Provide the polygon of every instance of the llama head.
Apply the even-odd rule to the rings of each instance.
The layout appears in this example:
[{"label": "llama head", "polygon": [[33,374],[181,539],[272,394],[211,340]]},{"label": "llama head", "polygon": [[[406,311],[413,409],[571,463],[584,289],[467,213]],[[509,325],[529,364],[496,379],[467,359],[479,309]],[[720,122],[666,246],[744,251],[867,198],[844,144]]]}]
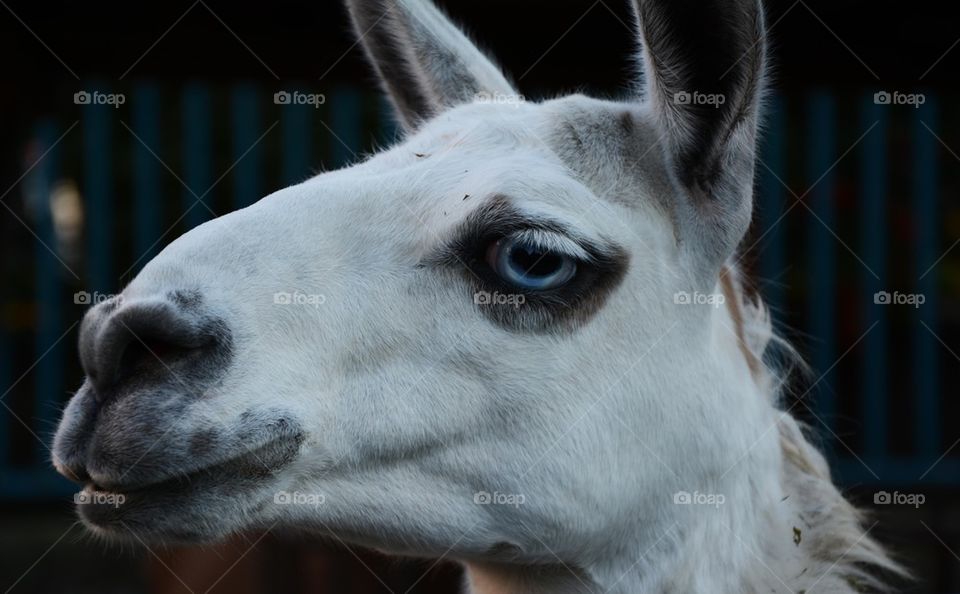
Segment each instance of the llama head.
[{"label": "llama head", "polygon": [[747,369],[717,292],[718,273],[749,225],[757,116],[764,55],[762,15],[757,0],[635,1],[642,48],[643,84],[637,98],[616,103],[576,95],[537,103],[523,101],[504,76],[432,4],[416,0],[351,0],[352,22],[408,133],[403,142],[347,169],[320,175],[188,232],[151,261],[117,299],[92,307],[81,326],[80,353],[87,379],[68,405],[55,439],[55,464],[62,473],[85,484],[80,515],[98,533],[158,540],[210,539],[253,525],[289,524],[330,531],[347,541],[407,552],[528,559],[575,558],[618,546],[625,518],[645,524],[653,536],[681,513],[670,494],[728,470],[761,432],[761,405],[741,392]]}]

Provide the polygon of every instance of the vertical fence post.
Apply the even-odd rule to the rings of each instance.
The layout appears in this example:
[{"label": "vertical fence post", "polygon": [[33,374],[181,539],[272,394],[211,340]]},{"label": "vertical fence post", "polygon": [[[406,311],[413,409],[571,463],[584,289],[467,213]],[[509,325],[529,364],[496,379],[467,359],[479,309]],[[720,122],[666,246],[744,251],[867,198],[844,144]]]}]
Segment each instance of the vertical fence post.
[{"label": "vertical fence post", "polygon": [[[64,341],[57,342],[64,329],[62,313],[64,295],[62,277],[66,272],[57,256],[49,250],[57,250],[57,245],[50,200],[59,167],[59,150],[54,144],[58,135],[54,123],[47,121],[40,125],[37,135],[41,145],[41,152],[51,149],[32,172],[33,212],[36,221],[35,264],[35,286],[38,316],[37,320],[34,358],[36,365],[32,372],[35,379],[35,400],[34,405],[33,432],[38,435],[55,422],[63,385],[62,378]],[[34,443],[35,462],[45,464],[49,457],[48,445],[44,443]],[[105,106],[97,106],[92,109],[113,109]]]},{"label": "vertical fence post", "polygon": [[210,218],[213,207],[213,194],[206,194],[213,183],[212,168],[213,149],[212,144],[212,113],[210,93],[207,87],[199,83],[194,83],[184,87],[182,99],[182,129],[183,139],[181,164],[184,175],[184,181],[189,190],[183,188],[183,208],[186,213],[185,220],[188,228],[194,228]]},{"label": "vertical fence post", "polygon": [[766,235],[760,242],[759,272],[764,284],[764,300],[773,311],[778,312],[782,310],[784,303],[783,278],[786,272],[785,241],[785,224],[782,220],[786,195],[786,190],[782,180],[786,179],[785,164],[785,120],[783,99],[778,96],[773,96],[768,104],[766,131],[763,136],[761,163],[759,167],[760,188],[759,199],[759,232]]},{"label": "vertical fence post", "polygon": [[331,137],[332,166],[338,169],[358,160],[358,153],[361,149],[361,139],[363,127],[362,114],[362,96],[356,89],[348,87],[337,87],[328,103],[329,124]]},{"label": "vertical fence post", "polygon": [[305,180],[311,172],[312,154],[311,138],[312,134],[312,117],[315,109],[308,105],[288,103],[282,106],[281,127],[283,158],[281,176],[283,185],[291,185]]},{"label": "vertical fence post", "polygon": [[892,290],[887,273],[888,211],[887,140],[888,128],[887,123],[890,106],[877,104],[871,92],[860,100],[860,130],[867,130],[874,126],[861,142],[860,150],[859,201],[857,211],[860,229],[860,255],[869,270],[861,266],[861,291],[857,295],[857,309],[864,313],[860,326],[863,333],[876,321],[876,326],[864,337],[861,373],[861,398],[864,421],[864,452],[869,459],[879,461],[889,456],[887,439],[889,434],[888,413],[889,408],[887,362],[889,304],[876,303],[879,292]]},{"label": "vertical fence post", "polygon": [[132,122],[134,131],[141,140],[131,137],[130,141],[133,149],[133,204],[134,220],[133,259],[138,267],[149,261],[159,250],[161,237],[162,205],[161,190],[160,163],[151,151],[160,152],[160,103],[158,89],[154,84],[138,84],[134,91],[132,105]]},{"label": "vertical fence post", "polygon": [[231,92],[232,151],[233,173],[233,209],[240,209],[252,204],[263,195],[261,174],[263,166],[263,152],[257,140],[262,133],[260,129],[261,123],[259,99],[256,87],[250,84],[236,85]]},{"label": "vertical fence post", "polygon": [[381,146],[391,146],[399,139],[401,130],[397,120],[393,105],[382,94],[379,96],[378,121],[378,139]]},{"label": "vertical fence post", "polygon": [[[12,347],[13,335],[8,324],[7,312],[3,312],[3,317],[0,321],[0,391],[0,401],[4,401],[9,396],[13,381],[12,359],[13,351]],[[0,469],[5,468],[10,464],[10,444],[12,437],[10,431],[11,412],[4,406],[0,405]],[[5,305],[12,294],[3,286],[0,290],[0,304]]]},{"label": "vertical fence post", "polygon": [[928,93],[924,104],[917,109],[912,109],[912,146],[913,161],[912,198],[914,206],[916,249],[915,271],[918,276],[915,290],[926,298],[925,303],[916,310],[917,320],[913,329],[913,371],[912,384],[916,390],[916,450],[921,460],[932,460],[940,455],[941,423],[938,398],[940,394],[939,367],[940,348],[932,332],[938,332],[937,291],[938,268],[934,264],[940,256],[938,226],[941,218],[938,213],[939,161],[939,148],[934,133],[938,133],[938,108],[936,97]]},{"label": "vertical fence post", "polygon": [[811,362],[816,374],[823,374],[815,390],[815,409],[818,416],[832,429],[835,412],[831,367],[835,364],[836,352],[834,345],[836,338],[836,255],[835,240],[826,227],[833,227],[835,218],[835,188],[832,167],[837,156],[835,139],[836,113],[834,98],[825,91],[817,91],[808,98],[807,113],[806,165],[808,185],[814,186],[809,191],[808,205],[819,220],[810,215],[806,239],[810,274],[807,288],[808,306],[807,316],[809,331],[812,337],[811,350]]},{"label": "vertical fence post", "polygon": [[86,262],[87,282],[84,291],[110,293],[117,287],[113,266],[115,224],[114,226],[115,208],[112,189],[113,175],[111,165],[113,151],[111,118],[115,117],[117,110],[109,105],[98,105],[92,103],[82,106],[83,145],[85,212],[85,218],[88,246]]}]

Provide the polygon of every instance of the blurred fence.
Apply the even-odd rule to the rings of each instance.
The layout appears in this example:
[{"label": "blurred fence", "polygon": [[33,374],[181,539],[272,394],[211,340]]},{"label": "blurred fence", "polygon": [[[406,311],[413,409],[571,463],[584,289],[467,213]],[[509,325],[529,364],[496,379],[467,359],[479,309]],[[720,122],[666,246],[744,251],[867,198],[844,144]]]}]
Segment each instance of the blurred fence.
[{"label": "blurred fence", "polygon": [[[39,121],[25,152],[25,169],[23,218],[35,238],[17,259],[30,280],[20,289],[3,292],[4,323],[0,331],[0,386],[10,387],[0,400],[0,501],[62,497],[76,490],[50,470],[48,444],[62,405],[81,377],[74,352],[75,326],[88,302],[119,290],[167,241],[210,218],[250,204],[273,190],[304,179],[319,169],[340,167],[375,144],[387,144],[395,133],[378,97],[347,87],[334,90],[321,104],[278,104],[272,93],[252,85],[218,88],[197,84],[173,92],[147,82],[130,89],[123,105],[81,104],[79,121]],[[757,228],[750,239],[763,294],[775,312],[799,312],[787,322],[809,336],[803,349],[819,378],[802,406],[823,435],[841,482],[880,484],[930,482],[960,486],[960,459],[955,455],[934,463],[945,450],[941,354],[938,338],[938,268],[926,269],[937,260],[941,247],[939,148],[934,134],[940,114],[936,97],[928,95],[920,108],[898,109],[875,103],[872,94],[855,100],[816,92],[796,101],[773,98],[758,171]],[[73,179],[85,214],[82,237],[74,253],[66,250],[53,201]],[[897,291],[923,294],[926,302],[902,321],[901,309],[873,301],[876,294]],[[908,210],[909,246],[890,231],[899,224],[892,214]],[[852,373],[840,374],[838,362],[855,346],[856,353]]]},{"label": "blurred fence", "polygon": [[[950,149],[939,144],[939,101],[929,93],[921,106],[895,110],[869,93],[842,102],[827,92],[815,92],[788,106],[780,97],[773,100],[760,159],[756,222],[757,268],[764,298],[774,311],[799,311],[795,324],[809,338],[803,350],[817,378],[810,392],[811,404],[798,411],[822,436],[841,483],[960,485],[960,457],[940,457],[951,445],[944,433],[948,425],[943,405],[956,406],[943,387],[940,307],[941,233],[947,211],[938,162]],[[792,210],[800,211],[799,224],[785,225],[780,222]],[[922,301],[921,305],[895,304],[898,295]],[[838,366],[844,359],[854,370],[839,378]],[[776,282],[792,266],[795,270],[786,283]]]}]

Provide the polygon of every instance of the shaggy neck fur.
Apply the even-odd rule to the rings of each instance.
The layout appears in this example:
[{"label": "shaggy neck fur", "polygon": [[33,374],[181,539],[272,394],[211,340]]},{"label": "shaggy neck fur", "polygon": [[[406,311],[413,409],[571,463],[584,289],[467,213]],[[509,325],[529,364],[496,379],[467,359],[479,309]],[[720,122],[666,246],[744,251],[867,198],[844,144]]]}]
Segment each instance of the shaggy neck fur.
[{"label": "shaggy neck fur", "polygon": [[794,417],[776,407],[780,385],[776,373],[763,363],[768,344],[775,339],[765,308],[745,297],[736,270],[728,266],[723,272],[718,287],[726,297],[726,310],[751,377],[743,384],[756,393],[758,405],[770,408],[772,423],[767,440],[756,446],[780,450],[769,456],[748,456],[742,463],[751,465],[748,481],[712,513],[703,515],[699,525],[670,530],[652,550],[623,550],[621,557],[580,568],[573,559],[539,567],[477,562],[468,562],[466,591],[472,594],[509,594],[721,592],[764,593],[829,592],[859,592],[884,590],[874,577],[876,568],[902,575],[902,571],[870,536],[871,527],[833,485],[825,459],[806,439]]}]

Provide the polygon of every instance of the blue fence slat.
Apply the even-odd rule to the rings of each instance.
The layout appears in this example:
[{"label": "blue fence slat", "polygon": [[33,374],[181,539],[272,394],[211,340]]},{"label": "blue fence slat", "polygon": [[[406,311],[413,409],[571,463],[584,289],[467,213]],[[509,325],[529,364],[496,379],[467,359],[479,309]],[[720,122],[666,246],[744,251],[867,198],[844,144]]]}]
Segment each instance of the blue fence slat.
[{"label": "blue fence slat", "polygon": [[389,147],[396,143],[401,137],[401,128],[397,120],[397,116],[393,105],[381,94],[379,97],[378,132],[378,140],[381,146]]},{"label": "blue fence slat", "polygon": [[939,165],[939,146],[932,132],[939,129],[938,105],[935,97],[927,93],[925,103],[918,109],[912,109],[912,139],[913,169],[912,194],[916,234],[916,274],[923,277],[917,281],[916,291],[924,296],[926,300],[916,313],[919,318],[913,329],[913,385],[916,391],[916,447],[918,455],[923,459],[931,460],[940,455],[940,414],[938,398],[940,393],[939,368],[940,348],[930,331],[938,332],[937,315],[937,267],[929,269],[940,256],[938,227],[940,220],[938,209]]},{"label": "blue fence slat", "polygon": [[251,205],[263,195],[262,181],[263,159],[263,152],[257,140],[262,133],[259,97],[256,87],[250,84],[236,85],[232,90],[230,99],[232,144],[232,160],[235,164],[232,172],[233,182],[233,207],[239,209]]},{"label": "blue fence slat", "polygon": [[341,168],[357,160],[357,155],[362,148],[363,112],[362,96],[356,89],[347,87],[337,87],[328,99],[327,104],[329,116],[329,125],[333,133],[330,139],[331,146],[332,164],[333,168]]},{"label": "blue fence slat", "polygon": [[891,106],[877,104],[872,93],[862,97],[860,108],[860,130],[867,130],[875,126],[861,141],[859,181],[860,195],[857,209],[861,245],[858,251],[862,259],[877,277],[864,267],[861,268],[862,294],[857,296],[857,302],[864,314],[861,326],[864,332],[876,321],[876,325],[865,337],[862,344],[861,389],[862,412],[864,419],[864,452],[868,459],[875,460],[889,454],[887,450],[889,396],[887,372],[888,324],[889,304],[876,304],[874,297],[878,292],[892,290],[887,272],[888,208],[887,121]]},{"label": "blue fence slat", "polygon": [[[8,392],[14,380],[11,359],[13,354],[12,343],[12,333],[8,331],[8,326],[0,321],[0,394],[4,400],[10,396]],[[0,405],[0,468],[4,468],[10,461],[10,430],[11,420],[9,411]],[[11,296],[5,287],[0,289],[0,297],[5,301]]]},{"label": "blue fence slat", "polygon": [[[211,100],[209,88],[196,82],[187,86],[183,89],[182,102],[183,115],[182,120],[182,159],[185,185],[193,192],[183,189],[183,209],[188,212],[184,219],[189,229],[203,223],[211,217],[213,194],[205,194],[213,184],[212,115]],[[203,201],[198,203],[198,197]]]},{"label": "blue fence slat", "polygon": [[811,363],[816,373],[823,374],[815,390],[817,415],[832,429],[836,404],[833,389],[833,373],[827,371],[835,364],[836,316],[835,303],[836,287],[836,241],[827,229],[834,227],[835,213],[835,194],[834,173],[830,169],[838,155],[835,142],[836,110],[833,97],[825,92],[814,92],[807,101],[806,178],[809,184],[815,184],[807,197],[808,205],[822,222],[815,220],[812,216],[807,226],[806,238],[808,258],[807,266],[810,272],[807,293],[808,310],[807,314],[808,326],[811,337]]},{"label": "blue fence slat", "polygon": [[759,180],[759,224],[760,233],[766,233],[762,240],[759,264],[759,272],[764,285],[764,300],[774,312],[781,312],[784,305],[784,277],[786,269],[786,240],[785,223],[782,219],[786,197],[786,189],[781,181],[786,178],[785,165],[785,142],[786,136],[784,106],[782,98],[775,96],[768,102],[766,124],[761,155],[762,164],[758,166]]},{"label": "blue fence slat", "polygon": [[[831,462],[831,470],[840,484],[855,484],[859,486],[880,485],[892,486],[899,485],[903,486],[921,484],[925,487],[949,487],[956,489],[960,475],[960,460],[947,456],[935,465],[931,466],[937,458],[920,460],[913,456],[906,457],[884,456],[882,468],[868,461],[870,471],[864,466],[864,462],[851,456],[846,456]],[[921,482],[918,478],[926,472]],[[871,473],[876,472],[877,476]]]},{"label": "blue fence slat", "polygon": [[111,167],[113,151],[111,139],[113,123],[117,110],[110,105],[89,103],[82,108],[83,131],[84,193],[86,199],[85,210],[87,214],[85,221],[88,240],[86,264],[87,268],[86,290],[92,292],[111,293],[117,285],[113,267],[113,238],[115,234],[114,214],[115,208],[112,187],[113,172]]},{"label": "blue fence slat", "polygon": [[160,146],[161,142],[160,127],[161,121],[159,92],[156,85],[143,83],[135,88],[131,104],[133,128],[139,139],[131,138],[133,153],[133,229],[133,259],[141,266],[152,258],[160,249],[159,240],[164,230],[162,227],[161,164],[151,151],[161,154]]},{"label": "blue fence slat", "polygon": [[282,106],[281,122],[282,162],[281,177],[284,185],[291,185],[305,180],[312,171],[312,119],[316,109],[311,106],[302,104],[287,104]]},{"label": "blue fence slat", "polygon": [[[36,199],[33,204],[36,236],[34,263],[37,312],[34,360],[38,362],[33,370],[35,397],[33,419],[25,420],[33,425],[35,434],[41,434],[55,423],[63,388],[62,378],[64,347],[69,341],[57,342],[64,329],[62,311],[64,296],[62,276],[68,273],[56,255],[49,250],[57,250],[57,245],[50,200],[59,167],[59,145],[53,146],[59,136],[54,122],[47,121],[40,125],[37,134],[42,151],[50,150],[31,172],[31,191],[35,192]],[[34,444],[35,461],[45,464],[49,458],[48,445],[39,442]]]}]

